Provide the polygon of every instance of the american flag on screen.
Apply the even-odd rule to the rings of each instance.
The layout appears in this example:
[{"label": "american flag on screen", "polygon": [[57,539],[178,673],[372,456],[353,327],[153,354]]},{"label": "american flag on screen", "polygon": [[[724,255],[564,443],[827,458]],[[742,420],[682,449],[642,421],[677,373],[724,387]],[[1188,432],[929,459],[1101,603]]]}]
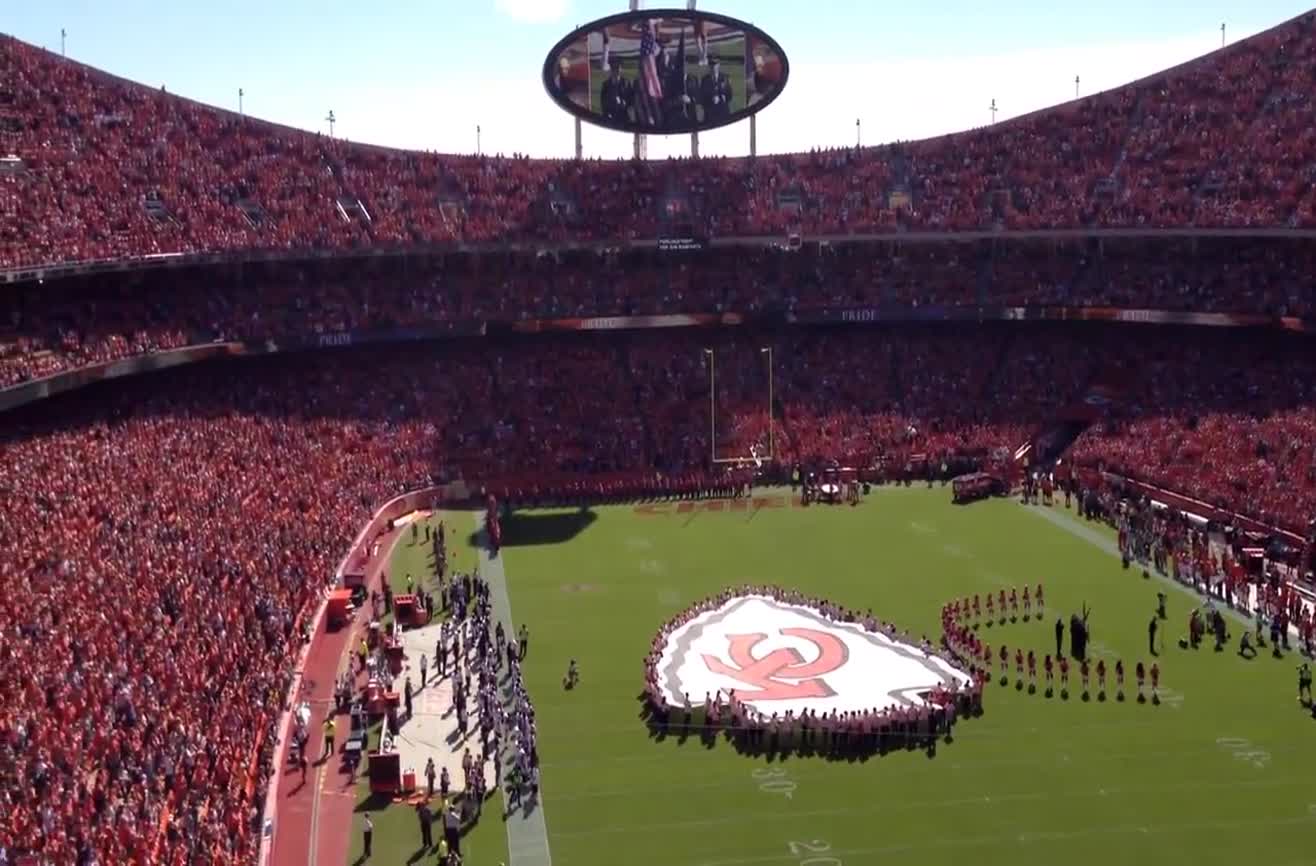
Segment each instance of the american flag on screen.
[{"label": "american flag on screen", "polygon": [[662,84],[657,70],[656,59],[659,49],[655,34],[655,24],[653,20],[648,20],[641,35],[639,54],[640,80],[636,95],[636,104],[639,121],[649,125],[658,125],[661,115],[660,103],[663,95]]}]

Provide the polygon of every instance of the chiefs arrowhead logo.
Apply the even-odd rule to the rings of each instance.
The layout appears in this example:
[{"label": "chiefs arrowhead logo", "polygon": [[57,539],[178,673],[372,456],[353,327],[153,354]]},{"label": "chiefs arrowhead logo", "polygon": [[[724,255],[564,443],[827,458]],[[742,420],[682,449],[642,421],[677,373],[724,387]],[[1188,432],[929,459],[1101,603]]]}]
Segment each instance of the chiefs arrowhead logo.
[{"label": "chiefs arrowhead logo", "polygon": [[704,662],[711,671],[729,676],[745,685],[738,693],[742,700],[758,700],[762,701],[830,697],[836,694],[821,677],[838,669],[848,660],[848,648],[836,635],[816,629],[796,628],[779,629],[780,635],[803,638],[819,650],[814,661],[807,662],[795,647],[776,648],[760,658],[754,658],[753,649],[766,641],[768,636],[762,633],[730,635],[728,653],[733,664],[729,666],[716,656],[703,654]]},{"label": "chiefs arrowhead logo", "polygon": [[742,595],[693,616],[666,636],[657,670],[658,687],[669,704],[680,707],[688,696],[692,706],[702,705],[706,694],[727,696],[734,691],[738,700],[765,714],[793,711],[844,712],[924,703],[924,697],[937,685],[968,684],[971,677],[947,660],[881,632],[868,631],[862,624],[837,622],[816,609],[760,595]]}]

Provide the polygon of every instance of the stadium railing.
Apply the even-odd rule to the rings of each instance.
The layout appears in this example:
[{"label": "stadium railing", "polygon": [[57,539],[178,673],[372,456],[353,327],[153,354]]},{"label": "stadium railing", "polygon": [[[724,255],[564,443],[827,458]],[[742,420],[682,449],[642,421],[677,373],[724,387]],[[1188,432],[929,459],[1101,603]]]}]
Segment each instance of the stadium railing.
[{"label": "stadium railing", "polygon": [[[292,715],[298,692],[303,682],[307,660],[316,643],[322,636],[329,589],[342,585],[344,577],[362,558],[369,559],[371,546],[390,526],[391,522],[402,515],[446,501],[466,498],[465,485],[456,484],[423,488],[398,495],[382,504],[360,530],[336,569],[332,580],[315,603],[314,610],[304,611],[297,624],[309,623],[310,639],[301,648],[276,729],[274,752],[274,765],[277,769],[285,764],[290,740]],[[267,782],[261,826],[261,841],[258,858],[258,866],[268,866],[277,829],[278,787],[281,774],[276,771]]]}]

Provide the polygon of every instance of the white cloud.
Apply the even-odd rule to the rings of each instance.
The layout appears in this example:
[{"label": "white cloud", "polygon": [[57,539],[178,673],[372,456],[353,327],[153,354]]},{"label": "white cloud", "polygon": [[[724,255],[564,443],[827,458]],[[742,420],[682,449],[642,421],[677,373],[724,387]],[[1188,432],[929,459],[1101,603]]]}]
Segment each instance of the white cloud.
[{"label": "white cloud", "polygon": [[557,21],[567,14],[571,0],[496,0],[496,7],[502,13],[516,20],[531,23],[541,23]]}]

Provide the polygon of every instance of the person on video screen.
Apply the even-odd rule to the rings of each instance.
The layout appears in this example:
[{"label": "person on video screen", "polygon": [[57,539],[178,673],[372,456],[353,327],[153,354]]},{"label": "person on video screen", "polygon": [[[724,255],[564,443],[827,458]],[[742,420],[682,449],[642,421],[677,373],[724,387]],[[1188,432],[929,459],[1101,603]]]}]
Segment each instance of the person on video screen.
[{"label": "person on video screen", "polygon": [[631,99],[631,84],[621,76],[621,63],[613,62],[610,66],[610,75],[602,84],[601,103],[601,109],[606,120],[622,123],[628,122],[628,110]]},{"label": "person on video screen", "polygon": [[702,80],[701,85],[700,102],[703,108],[705,122],[716,122],[724,120],[730,116],[732,92],[730,81],[721,68],[720,59],[715,56],[710,59],[710,71]]}]

